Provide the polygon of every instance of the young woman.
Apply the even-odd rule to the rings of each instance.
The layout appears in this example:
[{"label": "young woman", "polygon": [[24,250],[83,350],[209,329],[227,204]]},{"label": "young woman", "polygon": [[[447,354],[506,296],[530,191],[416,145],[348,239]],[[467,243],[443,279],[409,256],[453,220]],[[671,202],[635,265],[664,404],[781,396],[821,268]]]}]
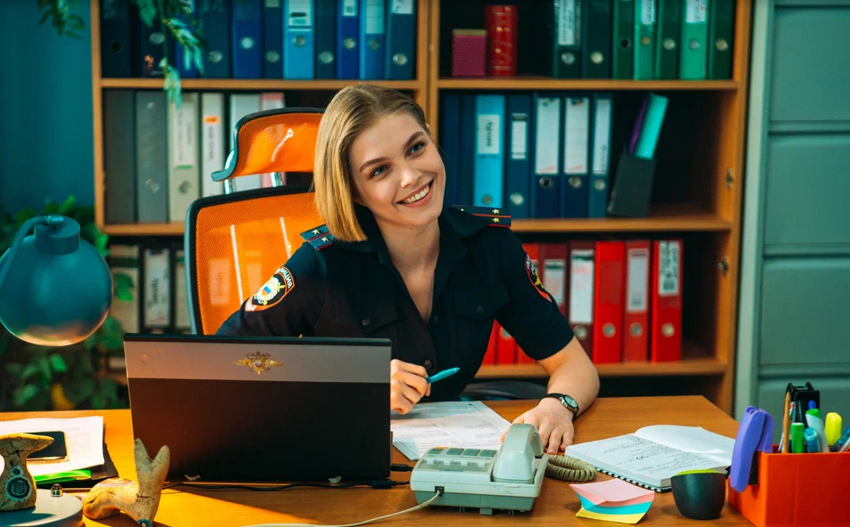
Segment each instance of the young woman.
[{"label": "young woman", "polygon": [[[474,377],[484,357],[494,319],[498,320],[528,355],[538,361],[549,374],[548,395],[515,421],[536,425],[549,453],[556,453],[573,442],[573,418],[595,400],[599,385],[598,374],[552,298],[542,287],[535,268],[509,227],[510,217],[497,208],[484,210],[443,206],[446,171],[421,109],[408,97],[395,91],[368,84],[342,89],[330,103],[322,119],[317,138],[314,179],[317,208],[327,224],[302,234],[306,241],[266,285],[223,324],[218,334],[295,336],[382,337],[392,340],[391,408],[405,414],[425,396],[430,400],[454,400]],[[457,374],[431,386],[424,378],[452,366],[461,368]]]}]

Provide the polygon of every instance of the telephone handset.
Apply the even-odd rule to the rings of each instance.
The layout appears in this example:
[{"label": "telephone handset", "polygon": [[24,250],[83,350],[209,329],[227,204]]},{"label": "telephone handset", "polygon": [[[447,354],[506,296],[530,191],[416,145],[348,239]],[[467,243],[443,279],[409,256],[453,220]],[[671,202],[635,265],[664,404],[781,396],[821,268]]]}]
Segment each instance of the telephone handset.
[{"label": "telephone handset", "polygon": [[529,511],[540,492],[548,463],[549,456],[543,452],[543,445],[535,427],[527,424],[513,424],[509,429],[500,450],[460,448],[432,448],[418,461],[412,472],[410,483],[418,502],[422,503],[432,498],[440,488],[444,493],[431,504],[458,507],[478,507],[482,514],[492,515],[494,509],[507,510],[512,513],[519,511]]}]

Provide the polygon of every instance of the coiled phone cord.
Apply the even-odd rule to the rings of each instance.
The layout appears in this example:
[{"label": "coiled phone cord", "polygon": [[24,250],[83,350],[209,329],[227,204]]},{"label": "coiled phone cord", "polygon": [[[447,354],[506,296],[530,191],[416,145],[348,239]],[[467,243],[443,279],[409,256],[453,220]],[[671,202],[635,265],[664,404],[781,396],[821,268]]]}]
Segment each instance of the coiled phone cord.
[{"label": "coiled phone cord", "polygon": [[597,471],[595,467],[585,462],[572,457],[558,455],[556,456],[550,456],[546,470],[546,476],[555,479],[574,482],[587,482],[595,479],[597,475]]}]

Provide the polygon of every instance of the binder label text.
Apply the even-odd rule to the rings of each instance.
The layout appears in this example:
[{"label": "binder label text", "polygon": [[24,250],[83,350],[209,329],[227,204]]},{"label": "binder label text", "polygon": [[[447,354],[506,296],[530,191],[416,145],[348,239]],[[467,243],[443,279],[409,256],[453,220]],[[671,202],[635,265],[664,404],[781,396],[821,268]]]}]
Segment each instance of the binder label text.
[{"label": "binder label text", "polygon": [[659,288],[658,292],[659,296],[679,296],[680,253],[680,249],[679,242],[675,241],[661,241],[659,244]]},{"label": "binder label text", "polygon": [[478,116],[478,155],[498,155],[500,151],[500,116],[497,114],[482,114]]},{"label": "binder label text", "polygon": [[555,2],[556,9],[558,9],[558,46],[575,46],[579,37],[577,29],[577,25],[576,0],[560,0],[560,2]]},{"label": "binder label text", "polygon": [[686,0],[686,23],[691,24],[707,23],[707,15],[706,0]]}]

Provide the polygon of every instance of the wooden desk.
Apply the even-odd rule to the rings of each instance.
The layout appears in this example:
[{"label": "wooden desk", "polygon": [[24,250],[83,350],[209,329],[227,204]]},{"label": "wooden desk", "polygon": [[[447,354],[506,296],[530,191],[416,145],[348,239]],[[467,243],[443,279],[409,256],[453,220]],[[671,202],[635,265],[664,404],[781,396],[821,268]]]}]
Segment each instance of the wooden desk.
[{"label": "wooden desk", "polygon": [[[399,486],[389,490],[361,489],[296,489],[265,493],[239,490],[205,490],[181,487],[164,491],[156,523],[159,527],[188,527],[195,526],[238,527],[263,523],[302,523],[347,524],[411,508],[417,502],[407,486]],[[696,426],[731,437],[736,437],[738,423],[701,396],[682,397],[624,398],[599,399],[577,422],[576,442],[582,442],[630,433],[641,427],[656,424],[672,424]],[[596,521],[574,518],[581,504],[567,483],[547,478],[532,511],[528,514],[481,516],[475,508],[462,513],[456,509],[437,507],[421,510],[374,524],[393,526],[426,525],[478,526],[483,525],[532,525],[536,527],[572,525],[604,525]],[[104,415],[108,448],[121,477],[135,478],[131,418],[128,409],[98,412],[51,412],[47,414],[17,413],[0,413],[0,420],[34,417],[75,417],[93,415]],[[640,524],[649,526],[750,525],[746,519],[727,505],[719,519],[714,522],[697,522],[684,518],[677,510],[671,493],[657,494],[650,510]],[[532,401],[487,403],[506,419],[512,420],[536,403]],[[86,519],[86,526],[105,525],[116,527],[135,525],[128,517],[114,517],[100,522]],[[339,431],[339,450],[346,452],[345,431]],[[393,462],[411,464],[399,452],[394,451]],[[409,473],[393,473],[393,480],[409,480]],[[600,473],[599,480],[611,478]]]}]

